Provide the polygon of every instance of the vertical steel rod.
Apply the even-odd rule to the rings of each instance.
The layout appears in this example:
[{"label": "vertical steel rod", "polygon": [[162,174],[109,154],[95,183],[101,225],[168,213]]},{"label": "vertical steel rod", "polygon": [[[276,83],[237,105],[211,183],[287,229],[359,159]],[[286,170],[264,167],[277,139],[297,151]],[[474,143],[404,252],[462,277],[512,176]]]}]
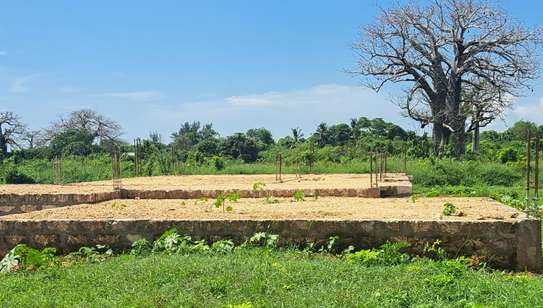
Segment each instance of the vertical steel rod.
[{"label": "vertical steel rod", "polygon": [[539,132],[538,131],[536,138],[535,151],[535,173],[534,178],[535,176],[534,183],[534,211],[538,211],[539,209],[539,186],[540,178],[539,180],[540,172],[540,157],[541,137]]},{"label": "vertical steel rod", "polygon": [[279,179],[281,183],[282,181],[282,167],[283,161],[282,154],[280,154],[279,159]]},{"label": "vertical steel rod", "polygon": [[385,179],[388,171],[388,154],[386,151],[384,154],[384,175]]},{"label": "vertical steel rod", "polygon": [[526,174],[526,209],[525,209],[528,213],[530,210],[530,187],[531,183],[530,178],[531,156],[531,133],[529,128],[527,131],[527,153]]},{"label": "vertical steel rod", "polygon": [[370,154],[370,188],[374,187],[373,186],[373,158],[371,152]]},{"label": "vertical steel rod", "polygon": [[406,174],[407,174],[407,150],[404,145],[403,165],[403,173]]}]

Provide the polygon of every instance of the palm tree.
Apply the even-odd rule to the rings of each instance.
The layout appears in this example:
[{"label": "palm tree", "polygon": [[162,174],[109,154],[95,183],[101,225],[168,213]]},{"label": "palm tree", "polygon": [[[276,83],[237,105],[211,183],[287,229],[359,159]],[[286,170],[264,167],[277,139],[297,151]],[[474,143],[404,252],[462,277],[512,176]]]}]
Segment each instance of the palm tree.
[{"label": "palm tree", "polygon": [[315,139],[319,147],[323,147],[328,143],[329,139],[329,131],[327,126],[324,122],[319,124],[314,135],[315,135]]},{"label": "palm tree", "polygon": [[301,129],[298,127],[291,129],[292,135],[294,142],[294,144],[297,144],[300,140],[304,136]]}]

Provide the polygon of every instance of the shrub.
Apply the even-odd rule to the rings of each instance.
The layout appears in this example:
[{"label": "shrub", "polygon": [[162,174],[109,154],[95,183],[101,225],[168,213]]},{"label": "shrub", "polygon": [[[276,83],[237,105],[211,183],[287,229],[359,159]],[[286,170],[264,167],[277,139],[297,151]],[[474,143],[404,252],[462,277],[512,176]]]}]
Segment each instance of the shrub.
[{"label": "shrub", "polygon": [[257,233],[256,233],[250,238],[246,244],[256,246],[261,246],[269,248],[273,248],[277,246],[277,241],[278,243],[279,236],[274,234],[269,234],[265,232],[259,232]]},{"label": "shrub", "polygon": [[145,239],[141,239],[134,241],[131,246],[131,250],[130,253],[131,255],[140,256],[146,255],[150,253],[152,249],[152,247],[150,243]]},{"label": "shrub", "polygon": [[35,249],[25,244],[19,244],[12,249],[0,262],[0,272],[11,272],[20,269],[24,269],[29,270],[42,268],[50,265],[55,260],[56,248],[45,248],[41,250]]},{"label": "shrub", "polygon": [[387,242],[378,249],[363,250],[353,253],[346,254],[346,259],[351,262],[358,263],[362,264],[366,266],[379,265],[396,265],[406,263],[410,261],[411,259],[409,255],[402,251],[410,246],[410,244],[406,242],[401,242],[393,243]]},{"label": "shrub", "polygon": [[36,184],[35,180],[31,177],[16,170],[9,170],[5,176],[5,180],[6,184]]},{"label": "shrub", "polygon": [[453,204],[448,202],[443,205],[443,210],[442,212],[444,216],[449,216],[453,215],[457,213],[457,207]]},{"label": "shrub", "polygon": [[214,252],[224,254],[232,252],[234,248],[234,243],[230,240],[223,240],[215,242],[214,242],[211,247],[211,250]]},{"label": "shrub", "polygon": [[300,190],[296,190],[293,194],[293,198],[295,202],[301,202],[305,200],[305,195],[304,191]]},{"label": "shrub", "polygon": [[212,162],[216,170],[223,170],[225,167],[225,161],[222,157],[216,156],[215,155],[212,159]]},{"label": "shrub", "polygon": [[517,162],[519,158],[519,154],[517,150],[511,147],[506,147],[498,152],[497,157],[498,155],[497,159],[503,164],[507,163],[508,162]]}]

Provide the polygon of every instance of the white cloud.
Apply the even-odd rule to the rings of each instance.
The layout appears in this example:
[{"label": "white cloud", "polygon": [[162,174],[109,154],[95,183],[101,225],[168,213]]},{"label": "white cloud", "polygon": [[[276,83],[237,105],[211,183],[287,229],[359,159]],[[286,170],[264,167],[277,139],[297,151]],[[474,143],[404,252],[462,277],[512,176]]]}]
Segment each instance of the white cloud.
[{"label": "white cloud", "polygon": [[28,91],[28,83],[35,79],[39,76],[38,74],[34,74],[32,75],[20,76],[13,79],[11,83],[9,88],[10,92],[17,93],[24,93]]},{"label": "white cloud", "polygon": [[327,106],[332,105],[335,103],[342,104],[363,103],[369,96],[381,100],[381,97],[369,90],[361,87],[331,84],[319,85],[310,88],[298,90],[281,92],[269,92],[261,94],[227,97],[226,101],[235,106],[244,107],[276,107],[280,106],[284,107],[307,106],[316,106],[314,105]]},{"label": "white cloud", "polygon": [[517,106],[513,109],[513,113],[520,118],[526,120],[534,121],[535,122],[539,122],[543,121],[543,97],[538,100],[540,101],[530,104],[526,104]]},{"label": "white cloud", "polygon": [[[228,134],[238,131],[244,131],[249,128],[260,127],[269,128],[276,137],[287,135],[292,127],[300,127],[307,134],[311,133],[320,122],[334,123],[350,121],[349,119],[363,116],[371,118],[380,117],[388,121],[399,123],[406,128],[416,130],[420,127],[414,121],[403,118],[400,114],[400,109],[388,100],[386,95],[376,93],[366,88],[359,86],[332,84],[326,84],[298,90],[266,92],[261,94],[239,95],[223,98],[177,104],[147,106],[146,119],[160,119],[161,125],[176,128],[184,121],[198,121],[207,123],[211,122],[222,134]],[[172,130],[163,129],[164,133]]]},{"label": "white cloud", "polygon": [[134,92],[121,92],[107,93],[102,95],[104,96],[114,98],[124,99],[128,100],[137,101],[145,101],[154,100],[158,99],[162,97],[162,94],[158,91],[136,91]]},{"label": "white cloud", "polygon": [[518,98],[514,98],[512,108],[506,111],[503,119],[499,119],[495,121],[484,129],[502,131],[512,126],[516,122],[521,120],[534,122],[536,123],[543,124],[543,96],[540,99],[534,102],[526,102],[526,99],[521,100]]}]

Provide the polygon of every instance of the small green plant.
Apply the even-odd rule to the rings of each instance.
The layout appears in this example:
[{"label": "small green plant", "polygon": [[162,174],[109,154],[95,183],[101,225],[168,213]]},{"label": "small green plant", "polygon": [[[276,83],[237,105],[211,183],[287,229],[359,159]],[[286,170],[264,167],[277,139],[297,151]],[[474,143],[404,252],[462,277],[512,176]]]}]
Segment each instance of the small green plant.
[{"label": "small green plant", "polygon": [[443,205],[443,210],[442,212],[444,216],[451,216],[457,213],[457,207],[453,204],[449,202],[448,202]]},{"label": "small green plant", "polygon": [[447,254],[445,250],[441,247],[442,242],[441,240],[437,240],[432,243],[426,243],[423,249],[423,254],[424,256],[434,260],[443,260],[447,258]]},{"label": "small green plant", "polygon": [[267,185],[261,182],[256,182],[254,183],[253,183],[252,187],[252,191],[256,193],[256,192],[260,192],[264,190],[264,187]]},{"label": "small green plant", "polygon": [[198,204],[204,205],[208,203],[208,198],[206,197],[202,197],[198,198],[195,202],[195,205],[200,205]]},{"label": "small green plant", "polygon": [[406,242],[399,242],[393,243],[387,242],[378,249],[368,249],[344,255],[348,261],[355,263],[359,263],[366,266],[379,265],[395,265],[407,263],[411,261],[411,257],[407,254],[402,251],[411,246]]},{"label": "small green plant", "polygon": [[319,251],[320,252],[325,252],[332,253],[337,252],[339,241],[340,237],[336,235],[337,236],[331,236],[326,243],[326,245],[322,246]]},{"label": "small green plant", "polygon": [[358,263],[362,264],[366,266],[379,265],[381,262],[381,253],[377,250],[365,249],[367,250],[361,250],[357,252],[351,253],[346,255],[346,259],[350,262],[354,263]]},{"label": "small green plant", "polygon": [[152,252],[164,252],[170,254],[175,253],[177,246],[181,239],[181,236],[177,232],[176,228],[172,228],[161,235],[159,239],[154,242]]},{"label": "small green plant", "polygon": [[0,259],[0,273],[7,273],[17,271],[20,267],[20,263],[19,258],[20,257],[15,254],[15,248],[14,248],[7,254],[5,256],[1,261]]},{"label": "small green plant", "polygon": [[113,201],[111,205],[111,207],[115,209],[120,209],[125,208],[128,206],[125,204],[117,201]]},{"label": "small green plant", "polygon": [[101,245],[97,245],[96,247],[81,247],[78,251],[70,253],[68,256],[69,259],[83,260],[90,263],[96,263],[101,262],[112,256],[113,256],[113,251],[105,246]]},{"label": "small green plant", "polygon": [[266,204],[274,204],[279,203],[279,200],[275,199],[274,199],[272,195],[269,195],[265,197],[263,203]]},{"label": "small green plant", "polygon": [[300,190],[296,190],[293,194],[293,198],[295,202],[301,202],[305,200],[305,195],[304,191]]},{"label": "small green plant", "polygon": [[56,248],[45,248],[41,250],[35,249],[25,244],[17,244],[0,262],[0,272],[12,272],[21,269],[32,270],[46,267],[52,264],[55,260]]},{"label": "small green plant", "polygon": [[152,250],[152,246],[150,242],[145,239],[140,239],[138,240],[137,240],[132,243],[130,253],[131,255],[140,256],[148,255]]},{"label": "small green plant", "polygon": [[214,242],[211,247],[211,249],[213,252],[222,254],[231,253],[233,250],[235,246],[233,242],[230,240],[222,240],[220,241]]},{"label": "small green plant", "polygon": [[227,196],[227,200],[233,202],[237,202],[241,197],[239,192],[236,192],[232,193]]},{"label": "small green plant", "polygon": [[279,236],[274,234],[269,234],[265,232],[258,232],[253,235],[246,243],[246,244],[254,246],[263,246],[269,248],[275,248],[277,245],[277,241],[278,243]]},{"label": "small green plant", "polygon": [[220,194],[216,199],[214,203],[215,208],[222,208],[223,212],[231,212],[233,211],[233,207],[229,205],[227,207],[226,203],[227,197],[223,196],[225,195]]}]

